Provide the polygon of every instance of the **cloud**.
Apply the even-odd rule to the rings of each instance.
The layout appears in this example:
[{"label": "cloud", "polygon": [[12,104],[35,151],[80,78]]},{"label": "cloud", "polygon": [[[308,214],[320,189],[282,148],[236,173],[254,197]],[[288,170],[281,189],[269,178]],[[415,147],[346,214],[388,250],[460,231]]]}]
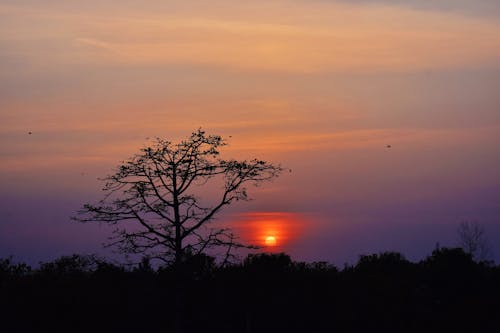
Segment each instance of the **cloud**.
[{"label": "cloud", "polygon": [[[332,17],[347,15],[351,18],[342,25],[328,24],[317,26],[299,23],[283,24],[269,24],[223,20],[165,19],[166,23],[160,21],[136,22],[132,21],[114,22],[108,28],[108,35],[102,39],[91,37],[78,37],[77,41],[92,48],[77,48],[82,61],[112,62],[130,65],[153,64],[193,64],[249,70],[300,72],[343,71],[412,71],[433,68],[454,68],[462,66],[473,66],[483,62],[493,66],[500,55],[500,27],[485,23],[430,15],[424,18],[409,12],[394,10],[375,11],[371,13],[348,13],[332,10]],[[134,37],[127,41],[121,40],[120,32],[128,29]],[[380,25],[380,20],[392,21],[390,25]],[[152,25],[155,31],[155,40],[151,40]],[[96,35],[100,34],[101,28],[96,26]],[[116,32],[113,37],[109,32]]]},{"label": "cloud", "polygon": [[471,15],[478,15],[498,19],[498,15],[500,14],[500,3],[496,0],[435,0],[431,1],[413,0],[319,0],[322,1],[330,1],[342,3],[357,4],[382,5],[397,6],[404,6],[420,10],[443,11],[447,11]]},{"label": "cloud", "polygon": [[18,17],[5,21],[0,41],[3,45],[0,54],[15,55],[39,67],[85,65],[124,65],[128,66],[175,65],[206,66],[235,70],[303,73],[334,72],[378,72],[383,71],[404,72],[465,67],[480,67],[497,66],[500,55],[500,26],[494,22],[437,12],[424,13],[401,7],[374,6],[364,7],[359,4],[370,0],[359,0],[357,5],[319,2],[294,2],[296,6],[280,7],[283,1],[272,2],[265,7],[265,12],[257,6],[229,4],[216,15],[214,9],[205,14],[194,6],[184,8],[178,12],[139,13],[121,8],[119,17],[109,8],[79,13],[74,9],[34,9],[3,7],[4,17]]}]

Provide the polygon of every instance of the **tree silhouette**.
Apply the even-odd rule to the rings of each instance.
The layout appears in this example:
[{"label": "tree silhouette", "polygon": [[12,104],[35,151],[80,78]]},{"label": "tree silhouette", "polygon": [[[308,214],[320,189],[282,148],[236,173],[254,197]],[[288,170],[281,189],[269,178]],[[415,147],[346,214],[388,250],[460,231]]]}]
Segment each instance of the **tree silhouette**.
[{"label": "tree silhouette", "polygon": [[[168,263],[181,263],[184,257],[204,253],[210,248],[223,247],[227,248],[226,257],[230,255],[232,249],[246,245],[239,243],[228,228],[209,228],[209,222],[225,207],[239,200],[248,200],[246,185],[251,184],[255,185],[276,178],[282,170],[282,167],[260,160],[254,159],[249,161],[227,160],[220,158],[220,148],[226,145],[226,141],[218,135],[208,135],[200,129],[191,134],[188,139],[175,143],[158,138],[151,145],[141,149],[140,152],[121,165],[114,174],[106,177],[103,190],[107,194],[96,204],[85,204],[75,219],[82,222],[103,222],[115,226],[114,234],[108,245],[117,245],[122,252],[146,255],[150,258],[160,259]],[[204,200],[200,197],[205,194]]]},{"label": "tree silhouette", "polygon": [[62,256],[51,262],[44,263],[40,263],[39,271],[45,274],[55,276],[76,275],[80,275],[87,274],[95,270],[99,259],[93,255],[82,255],[74,254],[70,256]]},{"label": "tree silhouette", "polygon": [[457,231],[459,238],[459,244],[462,249],[467,253],[471,255],[474,260],[479,261],[483,261],[487,260],[490,255],[490,250],[483,226],[477,222],[463,221],[458,225]]}]

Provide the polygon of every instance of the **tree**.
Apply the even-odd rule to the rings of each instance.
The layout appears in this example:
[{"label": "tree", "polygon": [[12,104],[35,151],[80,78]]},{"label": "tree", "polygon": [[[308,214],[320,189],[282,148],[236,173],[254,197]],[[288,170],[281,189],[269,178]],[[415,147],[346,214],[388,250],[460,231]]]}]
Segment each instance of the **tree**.
[{"label": "tree", "polygon": [[74,254],[70,256],[62,256],[58,258],[52,262],[40,263],[39,272],[57,277],[72,276],[84,275],[92,273],[97,268],[97,264],[99,260],[96,256],[92,255],[84,255]]},{"label": "tree", "polygon": [[[109,245],[116,245],[124,253],[140,254],[170,263],[180,263],[186,255],[190,256],[203,253],[213,247],[226,247],[226,260],[234,248],[247,246],[238,242],[229,228],[209,228],[209,224],[222,209],[237,201],[249,199],[246,187],[249,184],[257,185],[262,182],[270,180],[278,176],[282,170],[280,166],[256,159],[248,161],[227,160],[220,158],[220,148],[226,145],[226,141],[218,135],[208,135],[200,129],[191,134],[189,138],[176,143],[158,138],[149,146],[142,148],[140,152],[118,167],[115,173],[104,178],[105,184],[103,190],[107,194],[96,204],[85,204],[75,219],[82,222],[102,222],[115,226]],[[200,194],[205,194],[205,199],[201,198]]]},{"label": "tree", "polygon": [[366,273],[393,274],[397,272],[402,273],[407,272],[410,267],[411,267],[411,263],[401,254],[396,252],[384,252],[379,254],[361,255],[358,262],[355,267],[355,270]]},{"label": "tree", "polygon": [[459,238],[459,244],[462,249],[467,253],[471,255],[474,260],[482,261],[487,260],[490,254],[490,251],[485,233],[484,227],[480,224],[476,222],[464,221],[459,224],[457,231]]}]

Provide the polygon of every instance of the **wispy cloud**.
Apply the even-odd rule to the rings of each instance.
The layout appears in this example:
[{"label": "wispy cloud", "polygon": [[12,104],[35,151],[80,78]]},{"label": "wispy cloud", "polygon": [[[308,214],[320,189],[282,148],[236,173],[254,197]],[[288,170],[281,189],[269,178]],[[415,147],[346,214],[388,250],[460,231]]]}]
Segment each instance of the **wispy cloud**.
[{"label": "wispy cloud", "polygon": [[[433,12],[424,14],[400,7],[367,7],[351,5],[341,5],[335,2],[321,5],[322,10],[299,1],[295,6],[283,9],[277,6],[265,7],[272,12],[266,13],[265,20],[244,14],[235,6],[230,6],[217,17],[205,17],[194,7],[181,13],[141,15],[130,12],[123,16],[92,15],[91,11],[83,14],[71,12],[66,14],[42,10],[38,13],[30,8],[26,14],[20,9],[4,8],[3,12],[26,17],[21,27],[16,20],[4,23],[3,39],[8,38],[10,42],[4,46],[3,52],[11,51],[38,63],[57,61],[61,64],[110,64],[139,65],[192,64],[246,70],[297,72],[350,71],[358,72],[375,71],[396,71],[407,72],[439,68],[495,66],[500,55],[500,26],[494,22]],[[47,45],[32,40],[36,36]],[[269,20],[274,14],[275,22]]]},{"label": "wispy cloud", "polygon": [[325,1],[342,3],[357,4],[379,5],[394,6],[404,6],[417,9],[435,11],[445,11],[470,15],[478,15],[488,17],[494,19],[498,19],[498,15],[500,14],[500,3],[496,0],[476,0],[472,1],[468,0],[435,0],[431,1],[413,0],[318,0],[321,1]]}]

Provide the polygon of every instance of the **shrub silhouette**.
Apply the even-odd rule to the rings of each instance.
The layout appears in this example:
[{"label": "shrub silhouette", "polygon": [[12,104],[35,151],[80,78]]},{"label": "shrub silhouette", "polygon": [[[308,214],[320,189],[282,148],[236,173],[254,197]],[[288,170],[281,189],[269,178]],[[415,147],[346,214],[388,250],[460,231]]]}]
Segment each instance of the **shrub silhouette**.
[{"label": "shrub silhouette", "polygon": [[292,261],[290,257],[284,253],[272,254],[274,253],[262,253],[258,254],[251,254],[247,256],[243,263],[244,268],[252,272],[259,273],[269,273],[286,272],[290,270],[292,266]]}]

